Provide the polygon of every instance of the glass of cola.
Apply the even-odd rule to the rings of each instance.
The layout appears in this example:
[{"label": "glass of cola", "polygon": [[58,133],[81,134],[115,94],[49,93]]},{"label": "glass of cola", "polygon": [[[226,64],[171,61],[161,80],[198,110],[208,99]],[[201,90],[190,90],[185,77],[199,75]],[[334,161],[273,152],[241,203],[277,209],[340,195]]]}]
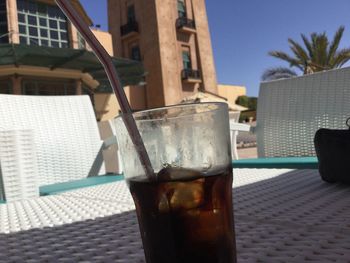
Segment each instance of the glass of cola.
[{"label": "glass of cola", "polygon": [[200,103],[174,106],[139,112],[133,114],[156,175],[156,180],[151,180],[145,174],[121,117],[115,119],[117,134],[118,146],[122,157],[124,174],[135,204],[146,259],[147,263],[185,263],[190,262],[207,263],[236,263],[236,255],[232,195],[232,176],[231,153],[228,110],[226,103]]}]

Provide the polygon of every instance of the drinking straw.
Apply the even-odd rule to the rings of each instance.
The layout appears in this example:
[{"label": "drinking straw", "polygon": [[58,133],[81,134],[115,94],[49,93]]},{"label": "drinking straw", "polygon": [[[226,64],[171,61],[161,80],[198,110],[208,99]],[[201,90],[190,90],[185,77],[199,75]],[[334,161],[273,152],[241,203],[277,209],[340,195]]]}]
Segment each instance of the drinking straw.
[{"label": "drinking straw", "polygon": [[80,15],[75,9],[69,0],[55,0],[59,7],[65,14],[90,46],[103,66],[119,103],[122,113],[122,117],[135,148],[146,175],[151,180],[156,180],[155,174],[145,147],[140,134],[137,128],[136,123],[132,115],[132,112],[125,93],[120,81],[119,77],[112,60],[111,57],[97,39]]}]

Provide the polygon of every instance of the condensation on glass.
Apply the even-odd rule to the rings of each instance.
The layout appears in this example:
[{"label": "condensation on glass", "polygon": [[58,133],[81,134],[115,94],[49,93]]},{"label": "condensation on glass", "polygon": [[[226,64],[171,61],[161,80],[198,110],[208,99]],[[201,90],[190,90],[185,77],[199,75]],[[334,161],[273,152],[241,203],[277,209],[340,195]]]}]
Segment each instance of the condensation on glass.
[{"label": "condensation on glass", "polygon": [[[228,123],[228,112],[227,105],[223,103],[207,103],[203,104],[190,104],[171,107],[167,107],[156,110],[140,112],[134,114],[135,119],[151,161],[153,167],[157,173],[164,167],[178,167],[194,169],[206,173],[218,167],[225,166],[231,163],[230,148],[230,139]],[[143,170],[139,160],[134,156],[137,156],[135,149],[126,129],[121,117],[115,118],[118,144],[122,154],[124,174],[128,178],[139,176],[143,174]]]}]

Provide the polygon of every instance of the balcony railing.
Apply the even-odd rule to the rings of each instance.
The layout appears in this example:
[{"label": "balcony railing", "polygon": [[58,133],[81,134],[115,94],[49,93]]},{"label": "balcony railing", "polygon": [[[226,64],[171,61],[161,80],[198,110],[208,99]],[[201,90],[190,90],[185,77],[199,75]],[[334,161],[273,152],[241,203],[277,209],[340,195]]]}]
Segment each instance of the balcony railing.
[{"label": "balcony railing", "polygon": [[196,80],[200,80],[201,78],[201,72],[199,70],[187,69],[183,69],[181,73],[181,76],[183,80],[190,80],[188,79]]},{"label": "balcony railing", "polygon": [[126,24],[122,26],[121,27],[121,36],[124,36],[130,33],[135,32],[139,32],[138,24],[137,21],[131,21]]},{"label": "balcony railing", "polygon": [[189,28],[194,29],[196,28],[195,23],[195,21],[187,18],[188,17],[181,17],[176,20],[176,26],[178,29],[181,28],[185,27]]}]

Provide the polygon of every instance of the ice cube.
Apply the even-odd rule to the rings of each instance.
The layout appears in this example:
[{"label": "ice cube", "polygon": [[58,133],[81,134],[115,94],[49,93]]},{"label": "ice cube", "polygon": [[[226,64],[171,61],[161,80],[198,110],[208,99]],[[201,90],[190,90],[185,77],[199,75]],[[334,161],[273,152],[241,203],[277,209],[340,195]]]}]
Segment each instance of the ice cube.
[{"label": "ice cube", "polygon": [[169,183],[170,188],[173,192],[170,199],[170,206],[171,210],[175,211],[181,209],[191,209],[195,208],[199,206],[203,203],[204,199],[204,186],[203,188],[204,179],[198,179],[194,181],[183,182],[179,183]]},{"label": "ice cube", "polygon": [[165,213],[169,212],[170,208],[168,199],[166,195],[167,194],[161,193],[160,197],[159,198],[158,204],[158,208],[160,212]]},{"label": "ice cube", "polygon": [[172,167],[167,167],[158,172],[158,182],[163,184],[159,192],[158,200],[158,207],[160,212],[168,212],[169,210],[176,211],[180,209],[190,209],[198,207],[202,203],[204,199],[204,180],[203,175],[199,172],[191,169]]}]

